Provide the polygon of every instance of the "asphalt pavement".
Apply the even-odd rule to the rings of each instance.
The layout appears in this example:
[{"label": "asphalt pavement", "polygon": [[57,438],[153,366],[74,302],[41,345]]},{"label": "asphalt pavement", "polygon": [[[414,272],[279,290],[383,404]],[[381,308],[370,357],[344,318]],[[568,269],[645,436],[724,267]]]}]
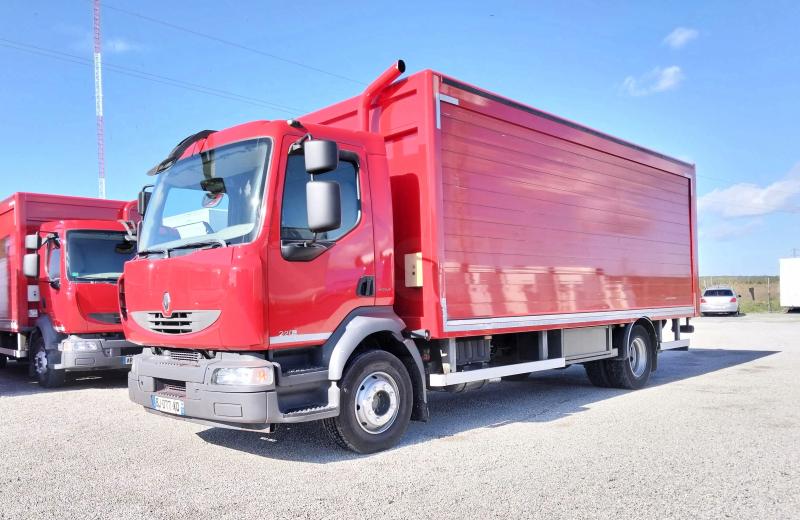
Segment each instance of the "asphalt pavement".
[{"label": "asphalt pavement", "polygon": [[526,381],[493,383],[483,389],[462,394],[431,393],[431,422],[412,423],[400,447],[367,457],[343,451],[327,438],[319,425],[312,423],[283,428],[270,435],[213,428],[155,416],[128,401],[125,376],[107,374],[70,381],[64,389],[47,390],[30,381],[24,368],[13,363],[0,373],[0,518],[347,518],[716,518],[800,518],[800,314],[697,318],[689,352],[664,352],[648,388],[635,392],[591,387],[580,366],[538,374]]}]

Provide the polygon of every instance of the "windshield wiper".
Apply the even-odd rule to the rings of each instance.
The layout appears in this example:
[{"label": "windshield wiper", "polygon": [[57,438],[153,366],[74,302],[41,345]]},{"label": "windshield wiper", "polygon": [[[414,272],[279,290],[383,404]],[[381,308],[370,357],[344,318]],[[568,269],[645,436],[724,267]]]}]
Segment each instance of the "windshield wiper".
[{"label": "windshield wiper", "polygon": [[152,249],[139,251],[137,252],[137,256],[141,257],[145,257],[156,254],[160,254],[166,257],[168,254],[166,249],[161,249],[156,248]]},{"label": "windshield wiper", "polygon": [[85,276],[78,276],[71,278],[75,281],[101,282],[108,282],[106,281],[116,282],[120,276],[113,277],[107,276],[102,277],[98,277],[93,275],[87,275]]},{"label": "windshield wiper", "polygon": [[206,239],[179,245],[174,247],[168,248],[167,251],[168,252],[179,250],[196,248],[200,248],[207,247],[205,248],[227,247],[228,243],[224,240],[219,238],[213,239]]}]

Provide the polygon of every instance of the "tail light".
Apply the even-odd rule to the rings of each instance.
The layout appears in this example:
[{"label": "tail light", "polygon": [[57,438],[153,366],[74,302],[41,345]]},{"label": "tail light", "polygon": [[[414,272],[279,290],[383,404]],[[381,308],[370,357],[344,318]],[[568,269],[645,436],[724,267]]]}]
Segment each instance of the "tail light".
[{"label": "tail light", "polygon": [[737,302],[737,298],[736,297],[732,297],[730,301],[731,303],[735,303]]},{"label": "tail light", "polygon": [[118,293],[119,303],[120,315],[123,320],[127,320],[127,313],[125,293],[125,289],[124,278],[120,277],[118,281]]},{"label": "tail light", "polygon": [[703,303],[707,303],[705,299],[706,298],[701,298],[700,302]]}]

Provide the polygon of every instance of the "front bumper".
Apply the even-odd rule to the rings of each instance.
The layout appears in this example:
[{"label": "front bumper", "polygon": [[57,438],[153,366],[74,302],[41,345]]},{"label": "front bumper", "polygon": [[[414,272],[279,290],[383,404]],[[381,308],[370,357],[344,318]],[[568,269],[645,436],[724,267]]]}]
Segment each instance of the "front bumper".
[{"label": "front bumper", "polygon": [[[328,387],[328,404],[324,406],[313,406],[285,413],[281,409],[278,392],[274,380],[272,384],[249,387],[212,384],[211,380],[214,370],[219,368],[268,367],[274,370],[276,377],[280,372],[280,366],[252,354],[218,353],[213,359],[176,360],[164,355],[157,355],[150,349],[145,349],[137,358],[128,377],[129,399],[153,413],[208,425],[251,430],[271,430],[271,424],[304,422],[338,415],[339,389],[335,382],[324,382]],[[181,401],[183,414],[173,414],[157,410],[154,405],[154,397]]]},{"label": "front bumper", "polygon": [[64,370],[72,372],[99,370],[129,369],[134,355],[141,352],[141,347],[122,339],[95,339],[91,341],[99,344],[99,349],[94,351],[60,351],[60,361],[52,367],[57,370]]}]

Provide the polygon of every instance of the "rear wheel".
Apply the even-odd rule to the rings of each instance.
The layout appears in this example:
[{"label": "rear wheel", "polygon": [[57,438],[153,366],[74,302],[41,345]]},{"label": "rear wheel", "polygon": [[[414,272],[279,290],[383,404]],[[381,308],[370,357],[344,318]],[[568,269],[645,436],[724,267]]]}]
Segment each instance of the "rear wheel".
[{"label": "rear wheel", "polygon": [[43,338],[37,334],[34,338],[31,344],[30,364],[33,375],[42,386],[49,388],[53,388],[63,385],[65,381],[65,371],[51,368],[51,354],[46,350]]},{"label": "rear wheel", "polygon": [[606,388],[611,386],[606,368],[606,361],[602,360],[589,362],[583,364],[588,378],[593,385],[599,387]]},{"label": "rear wheel", "polygon": [[325,419],[324,426],[333,439],[342,447],[360,453],[373,453],[387,449],[397,444],[407,429],[412,411],[413,391],[410,377],[403,363],[396,357],[386,351],[370,351],[358,355],[347,368],[341,381],[340,413],[338,417]]},{"label": "rear wheel", "polygon": [[607,360],[605,366],[610,386],[617,388],[632,389],[638,389],[644,387],[649,379],[652,370],[655,353],[651,339],[644,327],[638,325],[633,327],[627,344],[627,358],[620,360]]},{"label": "rear wheel", "polygon": [[7,357],[4,355],[0,354],[0,369],[6,368],[7,364]]}]

